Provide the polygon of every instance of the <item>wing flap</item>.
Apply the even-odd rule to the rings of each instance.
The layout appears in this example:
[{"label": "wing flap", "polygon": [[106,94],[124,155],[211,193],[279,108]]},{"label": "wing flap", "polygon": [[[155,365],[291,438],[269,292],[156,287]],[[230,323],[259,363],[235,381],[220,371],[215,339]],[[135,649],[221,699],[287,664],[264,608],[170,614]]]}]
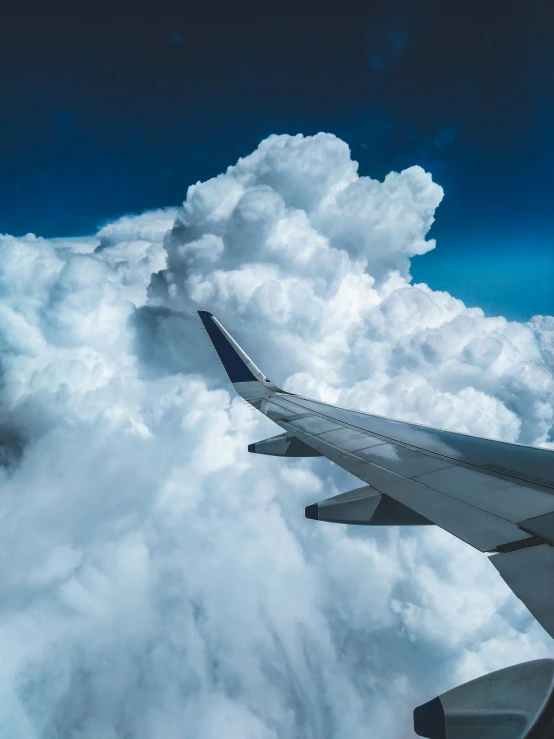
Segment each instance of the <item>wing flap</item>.
[{"label": "wing flap", "polygon": [[520,483],[502,479],[460,466],[453,466],[417,476],[418,480],[433,489],[486,511],[516,523],[532,517],[554,512],[554,496],[545,491],[541,491]]},{"label": "wing flap", "polygon": [[[526,453],[530,448],[443,432],[439,433],[463,439],[457,447],[447,445],[438,437],[438,431],[346,410],[295,397],[295,405],[312,413],[310,420],[317,414],[317,405],[326,413],[319,416],[343,427],[326,433],[317,433],[318,428],[313,421],[311,439],[303,436],[304,441],[335,462],[370,484],[377,486],[381,484],[399,487],[396,481],[385,478],[381,470],[393,472],[404,478],[411,478],[423,486],[468,506],[514,526],[499,526],[497,543],[482,550],[489,551],[508,542],[525,538],[525,533],[516,525],[528,519],[554,512],[554,493],[550,488],[500,473],[498,463],[493,470],[475,465],[475,458],[465,449],[465,456],[460,451],[469,439],[477,449],[494,448],[493,458],[499,462],[499,449],[503,448],[507,464],[515,466],[520,449]],[[552,452],[536,449],[542,462],[548,458],[554,467]],[[293,433],[300,428],[301,422],[290,419],[293,424],[287,428]],[[342,454],[332,456],[335,449],[352,455],[356,458],[346,460]],[[541,475],[554,476],[543,464],[540,468]],[[358,425],[361,419],[372,430],[367,430]],[[397,436],[393,442],[386,436],[385,432]],[[481,451],[477,459],[482,461],[485,452]],[[425,444],[423,448],[416,448],[415,443]],[[415,497],[424,491],[420,488]],[[306,424],[302,431],[309,431]],[[409,504],[415,509],[415,501]]]},{"label": "wing flap", "polygon": [[554,636],[554,548],[546,543],[542,545],[521,549],[507,553],[493,555],[489,559],[510,588],[545,629]]},{"label": "wing flap", "polygon": [[521,522],[520,526],[525,530],[533,534],[540,537],[549,543],[554,547],[554,513],[550,513],[548,514],[532,518]]},{"label": "wing flap", "polygon": [[432,489],[422,483],[360,458],[357,452],[347,452],[324,440],[319,436],[314,436],[299,430],[294,430],[292,424],[285,421],[278,421],[279,425],[298,436],[301,440],[318,451],[324,456],[370,485],[380,492],[388,495],[467,543],[483,552],[489,552],[505,544],[531,537],[514,523],[513,523]]}]

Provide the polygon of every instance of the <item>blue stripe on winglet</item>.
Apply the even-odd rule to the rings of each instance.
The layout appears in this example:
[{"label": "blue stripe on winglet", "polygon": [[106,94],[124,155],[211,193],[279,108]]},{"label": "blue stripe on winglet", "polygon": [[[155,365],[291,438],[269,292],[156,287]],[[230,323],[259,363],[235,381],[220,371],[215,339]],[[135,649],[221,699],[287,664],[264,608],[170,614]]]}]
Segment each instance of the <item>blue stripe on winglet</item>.
[{"label": "blue stripe on winglet", "polygon": [[258,381],[213,320],[213,316],[210,312],[204,311],[198,311],[198,313],[232,383]]}]

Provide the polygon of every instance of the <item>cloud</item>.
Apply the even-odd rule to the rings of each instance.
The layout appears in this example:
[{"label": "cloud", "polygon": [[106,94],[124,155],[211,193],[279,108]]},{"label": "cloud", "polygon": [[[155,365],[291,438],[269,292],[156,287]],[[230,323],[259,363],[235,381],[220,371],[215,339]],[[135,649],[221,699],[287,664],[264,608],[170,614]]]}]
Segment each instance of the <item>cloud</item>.
[{"label": "cloud", "polygon": [[554,319],[539,316],[526,325],[486,316],[451,296],[410,282],[409,257],[435,247],[426,237],[443,192],[419,166],[388,175],[382,183],[358,175],[346,144],[328,133],[310,137],[273,136],[217,178],[190,187],[183,207],[126,217],[105,226],[93,240],[0,237],[1,401],[8,449],[17,449],[2,470],[1,638],[5,648],[0,680],[0,733],[15,737],[240,737],[411,737],[411,711],[417,703],[478,674],[553,651],[549,639],[504,585],[486,559],[437,529],[374,531],[314,524],[302,518],[304,505],[357,485],[356,480],[323,460],[280,461],[247,454],[247,444],[276,432],[273,424],[234,398],[193,311],[212,309],[272,379],[294,389],[346,405],[481,435],[538,444],[552,443]]},{"label": "cloud", "polygon": [[497,317],[486,317],[480,309],[470,309],[449,294],[410,283],[409,259],[436,246],[426,237],[443,194],[427,172],[416,166],[387,176],[383,182],[358,176],[346,145],[330,134],[311,137],[272,136],[220,177],[191,187],[166,242],[168,265],[150,284],[150,305],[175,310],[191,310],[201,305],[227,318],[260,354],[277,357],[266,371],[288,376],[289,388],[306,388],[341,402],[353,400],[362,408],[486,436],[527,443],[546,443],[552,424],[552,324],[543,316],[523,325]]}]

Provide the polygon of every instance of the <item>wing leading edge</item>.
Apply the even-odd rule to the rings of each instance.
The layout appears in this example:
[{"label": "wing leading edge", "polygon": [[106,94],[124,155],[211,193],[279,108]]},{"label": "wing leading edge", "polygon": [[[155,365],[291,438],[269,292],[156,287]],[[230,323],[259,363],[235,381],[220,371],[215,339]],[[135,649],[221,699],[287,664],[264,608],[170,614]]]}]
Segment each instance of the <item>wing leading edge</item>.
[{"label": "wing leading edge", "polygon": [[[483,552],[492,553],[491,561],[507,583],[549,633],[554,635],[554,452],[546,450],[474,437],[341,408],[283,391],[267,378],[211,313],[199,310],[199,315],[237,393],[278,425],[285,432],[283,438],[301,441],[297,448],[313,450],[310,456],[324,456],[363,481],[366,486],[307,508],[307,517],[338,522],[369,524],[435,524]],[[252,451],[264,447],[262,442],[250,446]]]}]

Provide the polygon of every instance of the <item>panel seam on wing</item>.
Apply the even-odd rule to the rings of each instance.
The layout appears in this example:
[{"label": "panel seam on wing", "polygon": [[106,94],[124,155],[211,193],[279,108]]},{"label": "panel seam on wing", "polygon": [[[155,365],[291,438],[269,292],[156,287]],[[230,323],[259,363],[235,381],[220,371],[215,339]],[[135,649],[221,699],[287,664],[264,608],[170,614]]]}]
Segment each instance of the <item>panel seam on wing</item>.
[{"label": "panel seam on wing", "polygon": [[[396,444],[404,448],[413,450],[428,457],[443,459],[450,462],[447,467],[454,466],[458,466],[473,470],[476,470],[495,478],[509,481],[516,480],[520,482],[524,482],[528,485],[534,488],[540,488],[539,492],[546,490],[551,495],[550,491],[554,489],[554,485],[544,484],[532,481],[522,476],[500,473],[494,471],[485,466],[474,464],[461,460],[455,459],[439,452],[430,452],[414,445],[394,438],[385,436],[381,433],[369,431],[351,423],[340,420],[340,421],[317,411],[313,410],[311,414],[339,424],[345,428],[353,429],[372,436],[382,439],[384,443],[389,443]],[[270,401],[276,403],[274,398]],[[371,417],[371,413],[366,415]]]},{"label": "panel seam on wing", "polygon": [[[517,527],[518,524],[489,511],[485,510],[465,501],[460,500],[435,489],[416,479],[405,476],[362,458],[356,456],[356,453],[349,452],[338,447],[324,440],[318,440],[322,443],[340,453],[337,458],[345,457],[349,457],[368,465],[376,468],[387,474],[400,479],[408,479],[417,485],[420,485],[430,491],[446,499],[454,500],[459,504],[497,519],[498,520],[512,525]],[[390,492],[381,489],[378,483],[372,482],[368,483],[383,495],[390,495]],[[297,430],[303,435],[317,440],[318,438],[308,432]],[[450,465],[454,467],[457,465]]]}]

